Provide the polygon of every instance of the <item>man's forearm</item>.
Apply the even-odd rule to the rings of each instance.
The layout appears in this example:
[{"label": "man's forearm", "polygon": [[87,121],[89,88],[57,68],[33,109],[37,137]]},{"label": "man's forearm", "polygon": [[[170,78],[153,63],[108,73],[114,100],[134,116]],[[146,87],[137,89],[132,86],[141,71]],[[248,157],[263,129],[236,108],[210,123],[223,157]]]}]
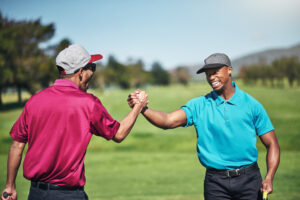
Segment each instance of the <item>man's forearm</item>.
[{"label": "man's forearm", "polygon": [[166,113],[159,111],[153,110],[149,108],[143,112],[144,117],[151,123],[156,126],[163,129],[170,129],[178,127],[183,125],[186,124],[187,120],[186,116],[185,111],[181,109],[177,110],[174,111],[170,113]]},{"label": "man's forearm", "polygon": [[13,142],[10,149],[8,157],[7,170],[7,179],[6,186],[9,187],[15,187],[15,181],[18,171],[22,159],[22,155],[25,145],[25,143],[21,143],[16,141],[13,141]]},{"label": "man's forearm", "polygon": [[152,124],[158,127],[163,129],[167,129],[171,127],[168,126],[168,114],[166,113],[154,110],[150,109],[152,108],[148,108],[142,113],[147,120]]},{"label": "man's forearm", "polygon": [[114,141],[119,142],[120,142],[125,139],[131,130],[137,118],[143,107],[137,105],[133,107],[133,108],[125,118],[120,122],[120,126],[114,138]]},{"label": "man's forearm", "polygon": [[267,172],[266,179],[274,180],[273,179],[279,165],[280,159],[280,151],[279,146],[277,142],[275,144],[275,141],[273,145],[272,143],[267,149],[267,154],[266,158],[267,166]]},{"label": "man's forearm", "polygon": [[[175,128],[182,125],[186,124],[187,120],[185,112],[183,109],[176,110],[170,113],[166,113],[159,111],[153,110],[147,107],[146,106],[146,110],[145,107],[142,112],[142,113],[147,120],[154,125],[160,128],[165,129]],[[136,90],[135,92],[130,94],[127,100],[130,107],[132,107],[140,101],[140,97],[139,95],[144,91]]]}]

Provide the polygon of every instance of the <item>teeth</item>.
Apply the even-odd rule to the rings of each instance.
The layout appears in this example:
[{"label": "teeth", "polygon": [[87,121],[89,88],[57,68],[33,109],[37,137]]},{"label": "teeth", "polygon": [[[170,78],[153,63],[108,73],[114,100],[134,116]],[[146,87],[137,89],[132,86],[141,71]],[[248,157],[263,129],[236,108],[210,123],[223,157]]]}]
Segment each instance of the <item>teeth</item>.
[{"label": "teeth", "polygon": [[212,85],[215,86],[219,84],[221,82],[213,82]]}]

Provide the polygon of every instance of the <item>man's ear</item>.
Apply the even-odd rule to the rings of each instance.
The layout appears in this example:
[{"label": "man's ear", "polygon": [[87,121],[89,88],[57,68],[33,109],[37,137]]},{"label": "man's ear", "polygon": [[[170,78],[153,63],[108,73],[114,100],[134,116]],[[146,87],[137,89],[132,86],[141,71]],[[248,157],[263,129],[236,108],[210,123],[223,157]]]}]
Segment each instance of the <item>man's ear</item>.
[{"label": "man's ear", "polygon": [[233,70],[232,66],[229,66],[228,68],[228,72],[229,76],[231,76],[233,71]]},{"label": "man's ear", "polygon": [[78,74],[80,81],[82,80],[83,76],[83,69],[81,67],[78,72]]}]

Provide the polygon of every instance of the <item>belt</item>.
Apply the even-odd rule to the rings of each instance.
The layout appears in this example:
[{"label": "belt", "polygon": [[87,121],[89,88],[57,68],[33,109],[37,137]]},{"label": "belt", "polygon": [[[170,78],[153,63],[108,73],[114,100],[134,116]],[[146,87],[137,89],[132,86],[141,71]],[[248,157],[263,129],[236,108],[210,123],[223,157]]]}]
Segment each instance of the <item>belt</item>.
[{"label": "belt", "polygon": [[35,187],[43,190],[83,190],[83,187],[79,187],[79,186],[72,187],[60,186],[55,184],[44,182],[37,182],[31,181],[31,187]]},{"label": "belt", "polygon": [[248,166],[240,168],[227,170],[223,170],[211,168],[206,169],[208,170],[206,171],[210,173],[222,175],[228,177],[233,177],[240,176],[242,174],[246,174],[248,172],[253,171],[259,169],[258,164],[257,166],[257,162],[254,163]]}]

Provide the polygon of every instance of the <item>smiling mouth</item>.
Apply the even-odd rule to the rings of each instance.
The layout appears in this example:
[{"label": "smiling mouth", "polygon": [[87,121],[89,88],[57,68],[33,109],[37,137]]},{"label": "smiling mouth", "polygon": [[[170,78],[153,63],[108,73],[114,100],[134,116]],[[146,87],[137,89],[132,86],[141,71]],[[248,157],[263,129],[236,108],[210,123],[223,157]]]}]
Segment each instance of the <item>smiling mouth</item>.
[{"label": "smiling mouth", "polygon": [[218,87],[221,83],[217,81],[216,82],[212,82],[211,84],[213,88]]}]

